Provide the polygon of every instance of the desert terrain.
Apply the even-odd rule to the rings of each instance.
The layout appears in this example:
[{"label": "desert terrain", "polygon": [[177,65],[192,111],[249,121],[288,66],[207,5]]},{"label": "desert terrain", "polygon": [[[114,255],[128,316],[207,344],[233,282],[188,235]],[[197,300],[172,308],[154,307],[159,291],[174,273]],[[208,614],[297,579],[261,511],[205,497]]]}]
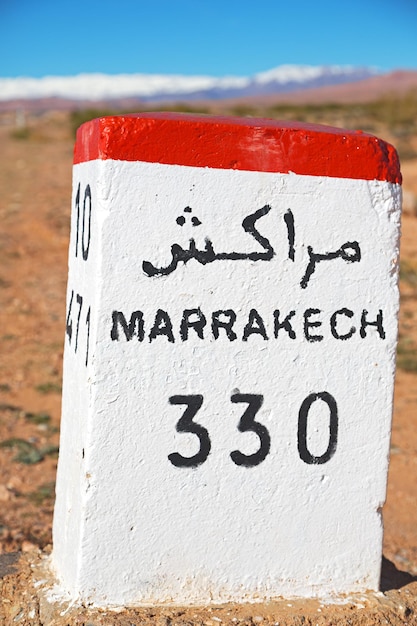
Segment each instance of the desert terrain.
[{"label": "desert terrain", "polygon": [[[30,560],[38,558],[38,550],[48,552],[50,544],[59,435],[68,246],[70,221],[72,155],[74,139],[73,127],[78,121],[65,112],[51,112],[28,116],[24,125],[17,126],[14,114],[4,113],[0,119],[0,478],[0,585],[3,580],[3,624],[113,624],[117,625],[140,624],[276,624],[417,624],[417,177],[417,131],[415,122],[400,128],[383,117],[369,119],[366,112],[334,107],[326,110],[314,108],[298,112],[305,120],[342,126],[352,125],[374,133],[398,147],[402,162],[405,208],[402,225],[400,286],[401,292],[401,313],[392,437],[387,499],[383,510],[384,536],[381,596],[370,603],[349,603],[343,606],[323,607],[318,603],[285,603],[278,606],[231,606],[220,609],[131,611],[124,614],[97,613],[92,617],[81,608],[70,612],[59,621],[41,621],[37,604],[24,604],[22,586],[30,576]],[[297,111],[281,110],[286,117],[297,115]]]}]

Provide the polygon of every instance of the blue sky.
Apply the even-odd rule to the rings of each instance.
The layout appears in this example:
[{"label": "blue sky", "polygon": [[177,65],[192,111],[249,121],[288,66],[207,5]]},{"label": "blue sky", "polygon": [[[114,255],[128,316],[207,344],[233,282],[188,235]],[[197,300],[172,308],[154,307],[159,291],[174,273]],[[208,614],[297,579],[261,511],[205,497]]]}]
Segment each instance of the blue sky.
[{"label": "blue sky", "polygon": [[111,74],[126,73],[206,74],[216,76],[232,75],[243,76],[267,70],[282,64],[375,66],[383,70],[402,68],[417,69],[417,0],[208,0],[0,0],[0,77],[67,75],[98,72]]}]

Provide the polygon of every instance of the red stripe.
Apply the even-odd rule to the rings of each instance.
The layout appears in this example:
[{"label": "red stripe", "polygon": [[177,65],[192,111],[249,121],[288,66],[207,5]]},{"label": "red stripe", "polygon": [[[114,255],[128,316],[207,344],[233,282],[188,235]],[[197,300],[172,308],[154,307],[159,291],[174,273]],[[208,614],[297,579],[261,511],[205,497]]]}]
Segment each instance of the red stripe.
[{"label": "red stripe", "polygon": [[284,173],[293,172],[297,174],[371,180],[375,179],[401,184],[401,176],[398,155],[391,145],[371,135],[358,131],[351,131],[325,126],[251,118],[213,117],[163,112],[100,118],[82,125],[78,131],[74,155],[74,164],[97,159],[107,160],[140,161],[212,168]]}]

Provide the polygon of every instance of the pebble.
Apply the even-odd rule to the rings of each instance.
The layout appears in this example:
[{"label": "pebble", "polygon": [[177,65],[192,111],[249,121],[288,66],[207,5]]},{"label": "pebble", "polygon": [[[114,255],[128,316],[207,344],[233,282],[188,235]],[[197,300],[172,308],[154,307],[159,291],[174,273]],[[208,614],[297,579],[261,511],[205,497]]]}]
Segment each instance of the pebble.
[{"label": "pebble", "polygon": [[21,551],[25,553],[33,551],[38,549],[38,547],[30,541],[24,540],[21,545]]},{"label": "pebble", "polygon": [[11,494],[9,490],[8,491],[7,486],[1,484],[0,487],[0,501],[3,502],[9,501],[11,498]]}]

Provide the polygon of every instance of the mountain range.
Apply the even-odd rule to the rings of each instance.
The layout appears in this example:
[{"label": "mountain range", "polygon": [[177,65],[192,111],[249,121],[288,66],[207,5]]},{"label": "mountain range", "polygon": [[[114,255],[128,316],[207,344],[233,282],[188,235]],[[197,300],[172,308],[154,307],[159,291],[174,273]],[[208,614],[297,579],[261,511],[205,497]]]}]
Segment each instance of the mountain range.
[{"label": "mountain range", "polygon": [[150,100],[157,101],[183,99],[217,99],[265,95],[273,93],[284,93],[305,88],[310,88],[358,81],[374,75],[378,72],[371,68],[360,68],[349,66],[317,66],[282,65],[268,71],[259,73],[249,77],[226,76],[222,77],[173,75],[129,74],[110,75],[102,74],[82,74],[75,76],[48,76],[41,78],[0,78],[0,101],[57,97],[67,99],[99,101],[130,97],[138,98],[145,102]]},{"label": "mountain range", "polygon": [[386,75],[371,67],[337,66],[282,65],[273,69],[247,77],[229,76],[222,77],[171,75],[133,74],[108,75],[104,74],[82,74],[75,76],[52,76],[40,78],[0,78],[0,111],[21,106],[29,108],[51,108],[64,109],[106,104],[117,108],[148,103],[207,101],[251,99],[291,98],[304,99],[304,94],[310,94],[316,101],[326,94],[327,100],[332,100],[332,93],[336,99],[349,99],[349,93],[356,94],[354,99],[366,98],[367,86],[370,93],[376,90],[377,94],[390,91],[389,85],[393,84],[391,91],[404,90],[406,86],[417,87],[417,72],[392,72]]}]

